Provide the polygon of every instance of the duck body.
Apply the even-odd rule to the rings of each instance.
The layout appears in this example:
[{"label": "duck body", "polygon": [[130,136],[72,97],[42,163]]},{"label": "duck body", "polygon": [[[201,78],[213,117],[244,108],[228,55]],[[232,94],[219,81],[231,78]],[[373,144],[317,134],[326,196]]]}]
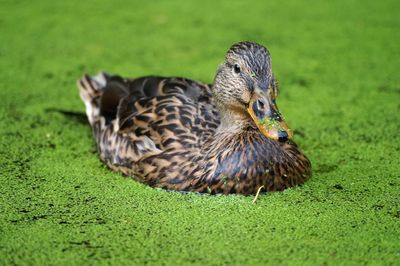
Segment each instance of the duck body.
[{"label": "duck body", "polygon": [[170,190],[200,192],[215,194],[220,193],[255,194],[262,185],[268,191],[279,191],[305,182],[311,174],[311,165],[306,157],[291,140],[280,141],[269,138],[262,133],[256,123],[241,109],[236,110],[235,106],[224,109],[225,103],[221,105],[213,92],[213,86],[184,78],[150,76],[132,79],[101,73],[93,77],[86,75],[79,80],[80,95],[86,106],[86,111],[95,139],[100,157],[111,169],[121,172],[151,186]]}]

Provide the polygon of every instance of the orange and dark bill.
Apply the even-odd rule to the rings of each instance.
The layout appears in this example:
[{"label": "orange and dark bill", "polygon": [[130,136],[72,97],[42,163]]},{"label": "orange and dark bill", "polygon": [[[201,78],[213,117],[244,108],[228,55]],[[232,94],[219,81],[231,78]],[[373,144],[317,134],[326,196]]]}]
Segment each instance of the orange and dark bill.
[{"label": "orange and dark bill", "polygon": [[280,114],[274,101],[270,99],[260,90],[256,90],[250,102],[247,110],[261,132],[267,137],[271,139],[276,140],[283,142],[293,137],[293,132],[290,130]]}]

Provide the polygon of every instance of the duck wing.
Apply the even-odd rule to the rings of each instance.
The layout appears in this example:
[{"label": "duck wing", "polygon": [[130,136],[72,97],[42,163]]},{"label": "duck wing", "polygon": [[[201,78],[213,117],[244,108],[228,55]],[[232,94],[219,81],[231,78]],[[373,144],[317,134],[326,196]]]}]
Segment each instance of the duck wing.
[{"label": "duck wing", "polygon": [[132,79],[126,79],[116,76],[106,75],[106,87],[101,98],[101,113],[108,123],[116,119],[119,132],[133,134],[138,137],[146,136],[152,140],[158,149],[177,148],[191,148],[200,146],[215,130],[219,124],[219,114],[213,102],[210,85],[184,78],[151,76]]}]

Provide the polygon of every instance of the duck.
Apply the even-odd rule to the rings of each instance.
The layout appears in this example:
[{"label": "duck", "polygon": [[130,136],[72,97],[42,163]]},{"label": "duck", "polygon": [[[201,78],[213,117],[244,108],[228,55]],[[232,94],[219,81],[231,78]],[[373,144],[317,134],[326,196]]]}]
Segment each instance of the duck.
[{"label": "duck", "polygon": [[213,84],[209,84],[187,78],[177,77],[148,76],[133,78],[127,78],[102,72],[94,76],[85,75],[77,81],[80,97],[85,105],[87,118],[92,129],[100,159],[110,168],[149,186],[166,190],[215,194],[231,194],[254,195],[262,189],[266,192],[277,191],[303,184],[311,175],[311,163],[293,140],[293,132],[289,128],[277,106],[278,83],[272,71],[271,56],[267,48],[255,42],[243,41],[232,45],[227,52],[223,63],[218,66]]}]

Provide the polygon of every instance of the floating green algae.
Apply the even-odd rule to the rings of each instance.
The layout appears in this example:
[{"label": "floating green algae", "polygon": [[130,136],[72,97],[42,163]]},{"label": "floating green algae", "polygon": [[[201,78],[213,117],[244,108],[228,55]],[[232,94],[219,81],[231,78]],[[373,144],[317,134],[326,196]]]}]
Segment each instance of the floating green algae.
[{"label": "floating green algae", "polygon": [[[400,209],[399,114],[400,90],[398,50],[399,36],[398,1],[334,1],[329,2],[283,1],[252,2],[251,7],[244,1],[203,1],[200,6],[190,1],[133,2],[107,1],[44,1],[2,1],[0,11],[0,182],[0,265],[79,265],[102,264],[127,265],[322,265],[396,265],[399,260]],[[84,117],[84,106],[80,100],[74,81],[85,72],[93,74],[100,70],[131,76],[154,74],[189,77],[211,83],[215,70],[231,44],[242,40],[258,41],[268,47],[272,56],[274,74],[280,82],[279,106],[292,129],[296,130],[295,140],[313,163],[313,178],[303,186],[277,193],[261,194],[253,205],[253,197],[233,196],[210,196],[160,191],[140,184],[106,168],[98,159],[91,131]]]}]

